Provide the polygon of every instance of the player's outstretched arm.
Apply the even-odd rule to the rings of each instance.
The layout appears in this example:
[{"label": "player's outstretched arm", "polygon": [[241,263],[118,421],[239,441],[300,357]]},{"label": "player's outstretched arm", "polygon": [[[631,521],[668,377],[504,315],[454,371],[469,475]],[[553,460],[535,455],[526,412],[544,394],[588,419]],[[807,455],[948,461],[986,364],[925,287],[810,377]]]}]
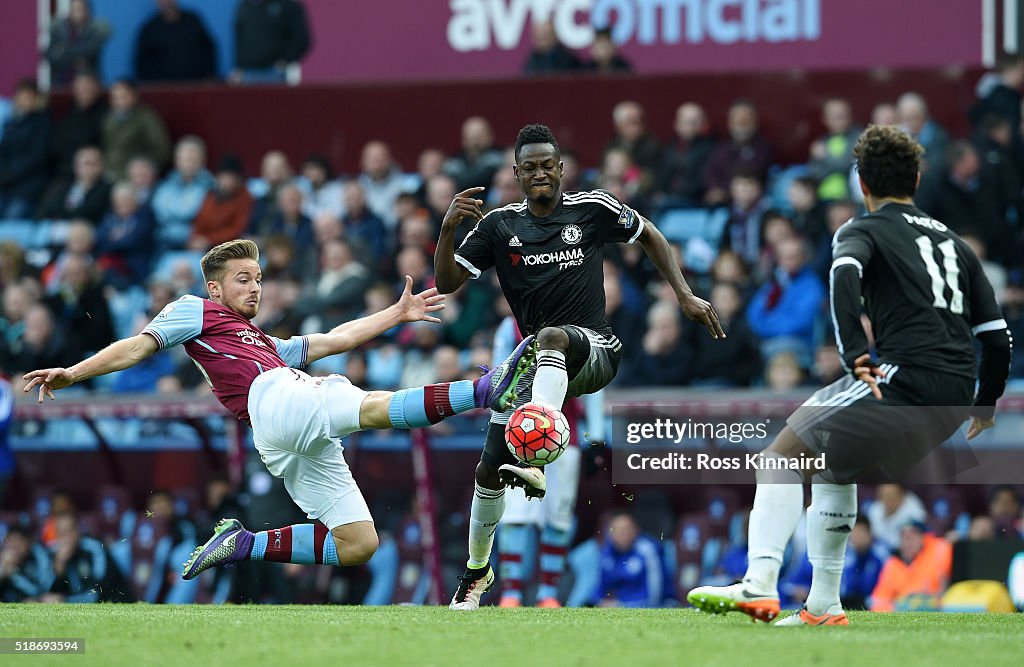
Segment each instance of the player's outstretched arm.
[{"label": "player's outstretched arm", "polygon": [[457,194],[443,220],[434,258],[435,264],[435,283],[441,295],[456,291],[466,280],[470,274],[468,270],[456,262],[454,242],[456,230],[467,218],[476,222],[483,218],[482,207],[484,202],[475,196],[484,191],[484,187],[473,187]]},{"label": "player's outstretched arm", "polygon": [[445,308],[445,296],[438,293],[435,287],[416,294],[412,293],[413,279],[406,275],[406,286],[398,302],[387,308],[371,315],[344,323],[324,334],[313,334],[308,336],[307,364],[328,356],[349,351],[402,323],[422,321],[440,323],[440,319],[432,314]]},{"label": "player's outstretched arm", "polygon": [[671,248],[664,236],[649,220],[644,219],[643,226],[638,241],[663,277],[667,280],[674,290],[683,313],[690,319],[704,325],[713,338],[721,339],[726,337],[716,313],[710,303],[696,296],[687,284],[676,261]]},{"label": "player's outstretched arm", "polygon": [[25,374],[24,379],[28,381],[23,391],[29,392],[35,388],[39,389],[38,402],[42,403],[45,395],[54,400],[54,391],[68,387],[74,383],[125,369],[137,364],[153,354],[159,349],[156,339],[146,333],[138,335],[115,342],[91,357],[69,368],[55,368],[36,370]]}]

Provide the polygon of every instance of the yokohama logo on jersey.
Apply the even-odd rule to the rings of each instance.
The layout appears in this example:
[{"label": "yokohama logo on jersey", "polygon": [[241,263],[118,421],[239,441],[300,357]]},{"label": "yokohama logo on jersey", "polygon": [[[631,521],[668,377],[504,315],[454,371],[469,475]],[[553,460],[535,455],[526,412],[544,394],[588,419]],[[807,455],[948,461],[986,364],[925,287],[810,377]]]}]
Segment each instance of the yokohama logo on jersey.
[{"label": "yokohama logo on jersey", "polygon": [[580,266],[585,258],[585,254],[582,248],[573,248],[575,249],[549,253],[543,253],[528,255],[521,255],[514,253],[508,253],[513,266],[518,266],[521,264],[525,266],[532,266],[559,263],[559,270],[574,266]]}]

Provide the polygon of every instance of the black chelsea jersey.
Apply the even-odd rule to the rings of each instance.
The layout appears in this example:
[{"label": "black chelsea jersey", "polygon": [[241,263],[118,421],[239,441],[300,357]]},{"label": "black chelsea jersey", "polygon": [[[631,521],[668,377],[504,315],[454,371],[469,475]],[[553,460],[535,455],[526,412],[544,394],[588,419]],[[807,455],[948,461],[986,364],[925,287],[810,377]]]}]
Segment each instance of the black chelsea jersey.
[{"label": "black chelsea jersey", "polygon": [[525,202],[515,203],[492,211],[479,221],[457,250],[455,260],[476,278],[493,266],[504,294],[523,335],[535,334],[545,326],[577,325],[610,336],[612,331],[605,317],[605,302],[602,245],[609,242],[635,242],[643,230],[643,218],[608,192],[595,190],[561,195],[561,200],[551,215],[541,218],[530,213]]},{"label": "black chelsea jersey", "polygon": [[890,203],[874,213],[850,221],[840,228],[833,239],[833,261],[830,278],[833,319],[839,352],[848,370],[857,356],[868,352],[868,342],[859,320],[861,305],[856,298],[857,281],[861,286],[864,308],[872,324],[879,361],[918,367],[973,378],[977,374],[973,335],[1007,328],[978,257],[956,233],[913,206]]}]

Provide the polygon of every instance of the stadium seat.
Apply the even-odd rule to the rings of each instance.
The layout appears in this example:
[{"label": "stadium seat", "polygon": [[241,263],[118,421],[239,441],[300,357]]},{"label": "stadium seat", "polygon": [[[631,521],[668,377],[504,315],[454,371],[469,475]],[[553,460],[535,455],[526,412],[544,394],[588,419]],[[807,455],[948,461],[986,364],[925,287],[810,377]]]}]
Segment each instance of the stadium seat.
[{"label": "stadium seat", "polygon": [[38,235],[36,221],[24,220],[6,220],[0,222],[0,241],[11,241],[26,249],[34,248],[38,247],[36,243]]},{"label": "stadium seat", "polygon": [[[179,576],[174,576],[169,588],[166,593],[160,601],[169,604],[187,604],[195,602],[200,588],[200,579],[184,580]],[[169,549],[166,565],[172,571],[176,571],[179,564],[186,562],[195,546],[190,542],[182,542]],[[163,577],[153,576],[156,580]],[[154,570],[154,575],[158,571]]]},{"label": "stadium seat", "polygon": [[179,251],[167,251],[160,255],[155,262],[151,276],[155,279],[162,280],[169,280],[173,273],[174,268],[180,263],[185,263],[194,268],[198,267],[203,254],[202,252],[196,251],[181,250]]},{"label": "stadium seat", "polygon": [[134,286],[128,289],[120,291],[113,291],[108,301],[116,336],[121,339],[132,335],[134,322],[138,315],[145,312],[149,305],[149,295],[142,286]]},{"label": "stadium seat", "polygon": [[684,600],[687,592],[696,586],[702,583],[705,570],[705,553],[709,538],[709,533],[706,516],[696,513],[692,513],[683,516],[680,520],[676,529],[674,542],[675,548],[675,571],[674,582],[678,599]]},{"label": "stadium seat", "polygon": [[573,585],[567,597],[566,607],[580,607],[592,603],[597,593],[600,582],[600,560],[601,546],[597,538],[590,538],[569,551],[567,557],[567,565],[573,576]]},{"label": "stadium seat", "polygon": [[362,601],[362,605],[373,606],[380,606],[387,605],[392,603],[398,579],[400,558],[400,552],[395,539],[383,539],[377,551],[367,564],[372,577],[370,586]]},{"label": "stadium seat", "polygon": [[[386,583],[387,574],[386,561],[375,565],[371,563],[371,571],[375,577],[370,591],[376,594],[386,587],[391,587],[391,604],[415,603],[422,591],[422,585],[429,580],[424,565],[424,555],[422,543],[422,531],[416,516],[408,515],[396,531],[394,543],[397,559],[391,574],[396,578],[392,586]],[[374,586],[379,586],[378,591],[371,591]],[[379,576],[383,578],[379,584],[376,580]]]},{"label": "stadium seat", "polygon": [[684,246],[690,239],[702,236],[709,216],[708,210],[703,208],[687,208],[685,209],[669,209],[663,212],[657,223],[658,228],[669,242],[679,243]]},{"label": "stadium seat", "polygon": [[670,242],[678,243],[685,248],[690,241],[696,239],[703,239],[716,251],[729,216],[729,211],[725,208],[708,209],[704,208],[686,208],[684,209],[667,209],[661,216],[657,224],[659,229]]},{"label": "stadium seat", "polygon": [[129,551],[127,559],[130,582],[137,600],[154,603],[160,601],[160,595],[164,585],[163,573],[167,570],[172,544],[167,520],[154,517],[140,517],[136,523],[130,541],[115,546],[126,546]]},{"label": "stadium seat", "polygon": [[969,517],[962,521],[965,514],[965,504],[959,489],[949,486],[938,486],[928,488],[923,497],[928,513],[928,519],[927,524],[930,531],[937,535],[944,535],[951,530],[959,528],[966,530],[969,526]]},{"label": "stadium seat", "polygon": [[710,537],[728,541],[730,537],[730,529],[733,518],[739,507],[739,497],[735,490],[727,487],[708,487],[704,497],[704,512]]},{"label": "stadium seat", "polygon": [[637,493],[632,508],[642,531],[663,540],[671,537],[676,521],[676,514],[673,509],[666,493],[657,489],[645,490],[642,493]]},{"label": "stadium seat", "polygon": [[773,206],[787,214],[791,212],[788,197],[788,192],[790,185],[795,179],[809,175],[809,169],[807,165],[793,165],[786,168],[775,164],[769,170],[765,191]]},{"label": "stadium seat", "polygon": [[14,526],[21,526],[27,528],[31,526],[31,518],[28,512],[20,511],[2,511],[0,514],[0,543],[5,538],[9,529]]},{"label": "stadium seat", "polygon": [[97,527],[96,537],[108,545],[126,540],[130,538],[134,528],[135,514],[130,510],[131,504],[130,494],[124,487],[108,485],[100,487],[97,493],[95,505],[96,509]]},{"label": "stadium seat", "polygon": [[78,527],[82,534],[92,537],[96,537],[98,533],[99,517],[97,512],[80,512],[78,515]]}]

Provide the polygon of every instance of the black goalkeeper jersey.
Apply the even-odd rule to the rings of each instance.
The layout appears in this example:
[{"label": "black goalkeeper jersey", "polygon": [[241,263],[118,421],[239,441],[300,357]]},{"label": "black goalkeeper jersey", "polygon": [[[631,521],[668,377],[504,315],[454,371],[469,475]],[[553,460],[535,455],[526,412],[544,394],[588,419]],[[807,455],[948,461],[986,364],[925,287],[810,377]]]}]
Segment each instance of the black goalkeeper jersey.
[{"label": "black goalkeeper jersey", "polygon": [[977,363],[972,335],[1007,328],[991,288],[976,255],[956,233],[913,206],[889,203],[877,212],[852,220],[840,228],[833,241],[833,261],[830,279],[833,320],[839,352],[848,371],[857,357],[868,352],[868,342],[860,322],[861,304],[857,294],[863,295],[863,308],[871,321],[879,362],[920,367],[955,375],[975,377]]},{"label": "black goalkeeper jersey", "polygon": [[542,218],[531,215],[525,202],[512,204],[490,212],[476,225],[456,251],[455,260],[476,278],[493,266],[504,294],[523,335],[535,334],[545,326],[577,325],[605,335],[613,334],[606,319],[603,267],[603,244],[611,242],[633,243],[640,235],[645,221],[640,215],[604,190],[561,194],[561,201],[551,215]]}]

